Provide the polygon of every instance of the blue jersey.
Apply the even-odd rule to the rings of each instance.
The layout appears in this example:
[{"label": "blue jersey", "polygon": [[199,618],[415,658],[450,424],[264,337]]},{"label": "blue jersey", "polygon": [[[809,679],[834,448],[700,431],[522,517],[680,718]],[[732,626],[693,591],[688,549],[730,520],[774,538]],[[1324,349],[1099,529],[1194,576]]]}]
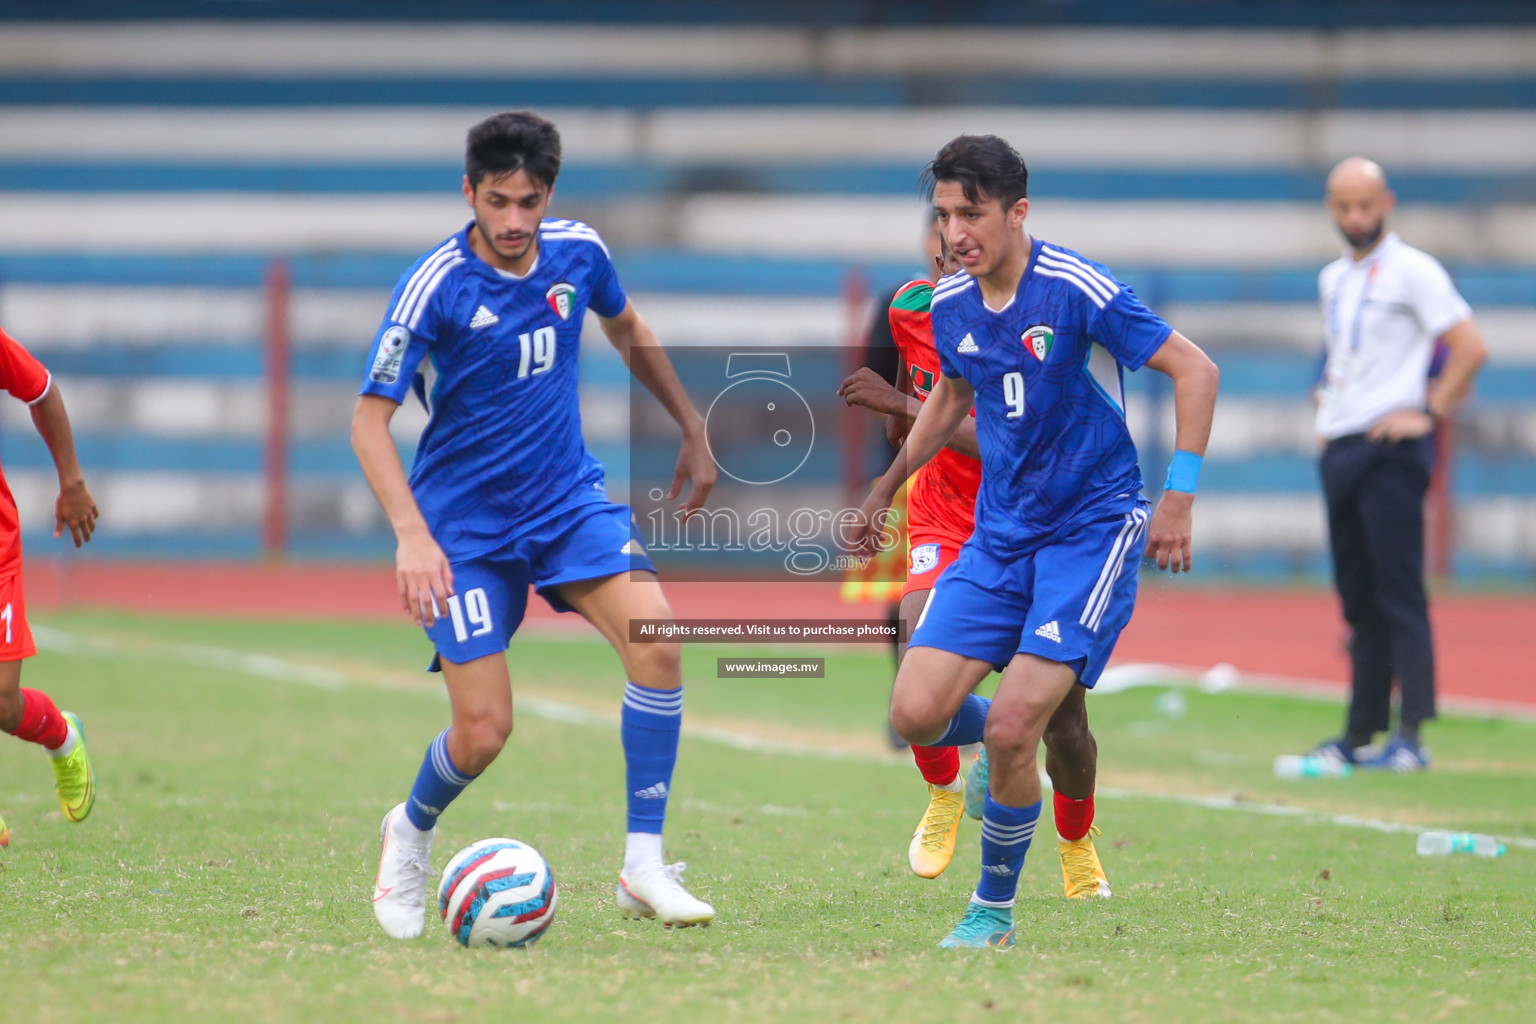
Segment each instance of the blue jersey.
[{"label": "blue jersey", "polygon": [[417,370],[425,356],[436,371],[426,424],[410,477],[412,491],[432,534],[452,562],[475,557],[502,547],[520,531],[592,502],[607,502],[602,467],[584,446],[577,388],[579,343],[586,308],[604,317],[618,316],[628,303],[605,246],[594,229],[574,221],[545,219],[538,230],[538,256],[527,274],[520,278],[494,268],[475,255],[467,242],[473,223],[424,256],[400,278],[374,345],[361,394],[382,396],[400,403],[421,380]]},{"label": "blue jersey", "polygon": [[973,387],[982,477],[976,508],[974,542],[1004,560],[1030,552],[1071,526],[1102,517],[1129,512],[1137,504],[1142,486],[1136,450],[1125,423],[1122,369],[1139,369],[1172,332],[1103,266],[1034,238],[1029,263],[1012,300],[998,312],[985,306],[978,281],[963,271],[944,278],[936,285],[931,308],[934,340],[944,375],[964,379]]}]

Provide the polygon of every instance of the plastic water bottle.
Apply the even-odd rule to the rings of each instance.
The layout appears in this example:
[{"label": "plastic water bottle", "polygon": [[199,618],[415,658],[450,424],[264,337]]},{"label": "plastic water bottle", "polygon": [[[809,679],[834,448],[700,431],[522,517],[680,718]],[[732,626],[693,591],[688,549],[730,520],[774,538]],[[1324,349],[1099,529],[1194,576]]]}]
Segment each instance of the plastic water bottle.
[{"label": "plastic water bottle", "polygon": [[1164,717],[1177,719],[1184,717],[1187,711],[1187,698],[1177,690],[1170,689],[1159,695],[1153,702],[1154,709]]},{"label": "plastic water bottle", "polygon": [[1428,856],[1466,853],[1484,857],[1498,857],[1506,854],[1506,847],[1492,836],[1472,833],[1456,833],[1444,831],[1426,831],[1419,835],[1417,841],[1417,854]]},{"label": "plastic water bottle", "polygon": [[1346,762],[1319,758],[1312,755],[1282,755],[1275,758],[1273,771],[1276,778],[1289,780],[1294,779],[1328,777],[1346,777],[1352,774],[1353,766]]}]

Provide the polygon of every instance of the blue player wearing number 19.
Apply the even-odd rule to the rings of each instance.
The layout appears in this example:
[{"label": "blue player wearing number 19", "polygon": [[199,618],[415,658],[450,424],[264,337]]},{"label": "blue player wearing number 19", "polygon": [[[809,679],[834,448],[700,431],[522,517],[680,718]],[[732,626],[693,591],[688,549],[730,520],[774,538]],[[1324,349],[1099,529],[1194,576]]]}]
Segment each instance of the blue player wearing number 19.
[{"label": "blue player wearing number 19", "polygon": [[[699,509],[717,477],[699,417],[651,332],[629,302],[598,232],[578,222],[545,218],[560,164],[560,141],[554,125],[530,113],[503,113],[469,131],[463,191],[475,220],[419,260],[400,279],[374,344],[353,420],[352,441],[364,473],[397,535],[397,583],[403,604],[432,640],[452,705],[452,723],[430,744],[408,798],[385,815],[372,909],[390,936],[411,939],[422,931],[435,820],[500,751],[512,728],[512,698],[505,650],[524,613],[530,584],[557,610],[581,613],[614,645],[627,673],[621,716],[628,808],[626,849],[615,900],[626,917],[657,918],[666,925],[708,924],[715,911],[681,887],[680,866],[663,863],[661,834],[677,751],[682,699],[677,645],[630,642],[629,620],[672,617],[627,508],[608,500],[602,468],[583,444],[577,389],[578,350],[584,313],[590,308],[637,378],[653,392],[681,426],[684,440],[670,497],[693,485],[685,510]],[[390,418],[414,388],[431,412],[408,480],[389,433]],[[427,361],[437,374],[428,400],[421,368]]]},{"label": "blue player wearing number 19", "polygon": [[[1136,575],[1144,544],[1162,568],[1190,568],[1191,509],[1199,461],[1209,438],[1218,373],[1202,351],[1154,315],[1102,266],[1025,234],[1027,170],[1017,151],[996,136],[961,136],[944,147],[927,169],[936,220],[963,270],[939,281],[932,299],[933,335],[942,371],[894,464],[864,503],[870,524],[903,480],[940,450],[974,404],[982,473],[972,536],[931,594],[898,672],[891,703],[892,728],[914,745],[957,746],[984,740],[991,769],[982,827],[982,876],[966,914],[942,947],[1009,946],[1015,942],[1012,909],[1020,871],[1042,807],[1036,753],[1049,722],[1073,686],[1093,687],[1134,605]],[[1134,445],[1125,424],[1121,372],[1147,365],[1173,378],[1177,420],[1176,451],[1166,492],[1149,522]],[[971,692],[994,667],[1003,673],[991,703]]]}]

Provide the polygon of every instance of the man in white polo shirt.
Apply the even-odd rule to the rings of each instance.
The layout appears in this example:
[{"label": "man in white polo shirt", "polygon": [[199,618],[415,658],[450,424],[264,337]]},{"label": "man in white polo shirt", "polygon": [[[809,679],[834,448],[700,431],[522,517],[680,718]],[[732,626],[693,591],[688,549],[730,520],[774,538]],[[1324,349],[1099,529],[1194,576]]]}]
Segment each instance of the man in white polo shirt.
[{"label": "man in white polo shirt", "polygon": [[[1351,627],[1352,693],[1344,734],[1313,751],[1320,758],[1400,771],[1424,770],[1430,761],[1419,737],[1419,724],[1435,716],[1434,660],[1423,575],[1424,535],[1423,500],[1431,475],[1431,434],[1465,397],[1487,353],[1471,312],[1440,263],[1384,230],[1396,201],[1378,164],[1362,158],[1349,158],[1334,168],[1327,181],[1327,206],[1348,245],[1342,257],[1321,270],[1319,288],[1326,329],[1327,362],[1318,395],[1317,428],[1326,445],[1320,459],[1335,577],[1345,617]],[[1388,725],[1393,678],[1400,687],[1399,727],[1382,747],[1364,750]],[[1427,377],[1437,338],[1449,353],[1442,371],[1432,382]]]}]

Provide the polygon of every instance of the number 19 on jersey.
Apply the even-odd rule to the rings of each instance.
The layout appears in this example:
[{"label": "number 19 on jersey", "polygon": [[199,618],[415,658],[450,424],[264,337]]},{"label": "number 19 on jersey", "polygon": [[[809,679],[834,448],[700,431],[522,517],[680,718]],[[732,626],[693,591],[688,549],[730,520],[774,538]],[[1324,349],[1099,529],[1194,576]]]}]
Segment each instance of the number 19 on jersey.
[{"label": "number 19 on jersey", "polygon": [[520,354],[518,373],[519,379],[549,371],[553,364],[556,350],[556,330],[549,325],[536,329],[532,334],[524,333],[519,334]]}]

